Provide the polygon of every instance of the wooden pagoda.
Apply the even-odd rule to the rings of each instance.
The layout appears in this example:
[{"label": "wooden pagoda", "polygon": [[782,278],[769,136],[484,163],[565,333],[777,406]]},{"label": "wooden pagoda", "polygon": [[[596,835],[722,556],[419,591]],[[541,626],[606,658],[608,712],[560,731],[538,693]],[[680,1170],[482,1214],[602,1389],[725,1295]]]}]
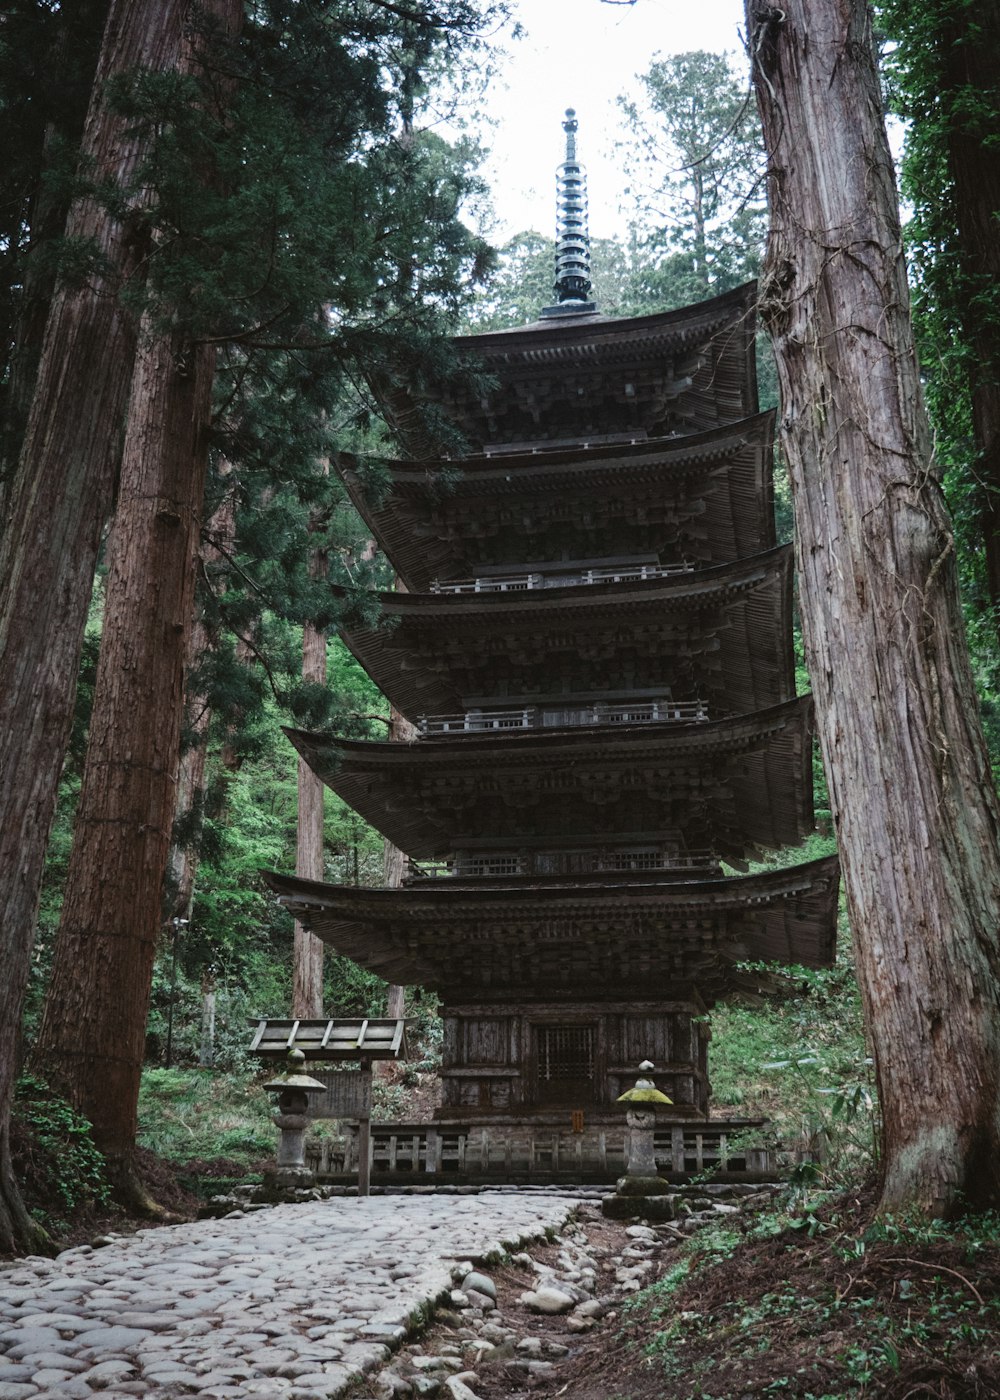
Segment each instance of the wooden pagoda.
[{"label": "wooden pagoda", "polygon": [[[442,997],[444,1094],[436,1125],[478,1134],[481,1162],[512,1164],[510,1141],[537,1143],[544,1129],[579,1138],[575,1159],[618,1167],[607,1141],[624,1127],[616,1099],[648,1057],[657,1086],[672,1098],[673,1168],[695,1165],[682,1151],[694,1128],[709,1134],[708,1009],[755,982],[748,961],[827,966],[833,958],[838,875],[834,859],[739,874],[764,851],[800,843],[812,828],[810,701],[794,694],[790,550],[775,543],[771,477],[773,416],[757,411],[753,286],[682,309],[627,320],[602,317],[591,304],[579,217],[557,245],[557,304],[524,329],[460,338],[458,347],[486,369],[492,388],[482,393],[442,392],[441,403],[470,444],[463,459],[432,460],[410,439],[415,459],[381,463],[381,491],[369,494],[365,465],[347,457],[339,465],[349,492],[403,585],[383,596],[381,624],[345,630],[344,641],[419,735],[411,743],[349,742],[295,731],[289,736],[317,773],[411,859],[400,889],[353,889],[275,875],[271,882],[295,915],[336,948],[392,982],[430,987]],[[399,397],[392,403],[404,442],[411,415]],[[571,150],[559,178],[579,170]]]}]

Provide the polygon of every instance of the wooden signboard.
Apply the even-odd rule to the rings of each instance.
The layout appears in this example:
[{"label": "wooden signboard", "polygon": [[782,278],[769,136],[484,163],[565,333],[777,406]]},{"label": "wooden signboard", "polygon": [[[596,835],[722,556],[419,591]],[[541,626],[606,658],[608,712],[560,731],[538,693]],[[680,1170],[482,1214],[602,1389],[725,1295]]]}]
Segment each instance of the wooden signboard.
[{"label": "wooden signboard", "polygon": [[358,1120],[370,1117],[371,1107],[371,1074],[360,1070],[310,1070],[312,1076],[326,1085],[326,1094],[312,1098],[309,1108],[310,1117],[318,1119],[339,1119]]}]

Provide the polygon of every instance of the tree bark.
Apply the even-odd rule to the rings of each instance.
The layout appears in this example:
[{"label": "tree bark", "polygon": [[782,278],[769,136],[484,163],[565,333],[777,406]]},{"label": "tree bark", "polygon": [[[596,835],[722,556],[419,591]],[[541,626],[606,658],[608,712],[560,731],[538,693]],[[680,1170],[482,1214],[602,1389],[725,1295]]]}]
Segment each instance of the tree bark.
[{"label": "tree bark", "polygon": [[[194,617],[194,583],[207,467],[212,385],[216,354],[214,346],[193,343],[181,328],[163,329],[158,310],[143,315],[132,378],[100,654],[85,767],[50,982],[40,1029],[36,1056],[48,1076],[89,1120],[121,1197],[148,1213],[165,1214],[146,1193],[135,1171],[137,1109],[152,972],[175,807],[186,666]],[[203,61],[197,29],[185,27],[175,63],[179,71],[198,72]],[[242,0],[212,0],[211,15],[220,34],[235,34],[242,16]]]},{"label": "tree bark", "polygon": [[199,1067],[214,1067],[216,1004],[216,977],[213,969],[208,969],[202,974],[201,985],[202,1009],[199,1054]]},{"label": "tree bark", "polygon": [[[186,690],[186,724],[189,738],[179,762],[171,849],[168,859],[163,917],[164,924],[174,917],[191,918],[198,867],[198,846],[204,812],[208,739],[213,714],[207,695],[192,690],[190,683]],[[230,571],[228,558],[236,539],[235,500],[231,490],[222,500],[205,527],[199,549],[197,572],[207,593],[224,590]],[[216,628],[207,626],[203,612],[195,620],[191,633],[185,673],[190,676],[199,663],[213,652],[218,642]],[[229,477],[233,466],[223,459],[214,465],[219,477]],[[178,823],[187,822],[188,830],[183,841],[176,840]]]},{"label": "tree bark", "polygon": [[977,355],[971,393],[973,428],[978,455],[975,471],[983,485],[981,519],[987,585],[997,625],[1000,630],[1000,330],[996,324],[996,305],[983,305],[987,297],[996,299],[1000,285],[1000,240],[997,227],[1000,216],[1000,163],[995,150],[984,143],[981,121],[975,113],[975,99],[987,104],[996,90],[1000,47],[1000,3],[996,0],[979,0],[974,11],[946,10],[939,39],[944,63],[944,108],[947,113],[947,157],[953,184],[959,249],[971,284],[966,303],[963,329]]},{"label": "tree bark", "polygon": [[[405,853],[385,838],[383,850],[383,883],[386,888],[395,888],[401,886],[405,871]],[[388,735],[389,741],[410,742],[416,735],[416,728],[395,707],[391,705]],[[388,984],[386,1017],[398,1019],[405,1015],[405,987],[394,984]],[[397,591],[402,589],[401,582],[397,580]]]},{"label": "tree bark", "polygon": [[[298,815],[296,873],[303,878],[322,881],[324,874],[324,785],[301,757],[298,762]],[[323,1013],[323,941],[297,921],[294,926],[292,1015],[296,1018],[320,1018]],[[327,677],[327,641],[325,633],[306,622],[303,629],[303,679],[324,685]]]},{"label": "tree bark", "polygon": [[[118,288],[132,275],[145,247],[127,222],[114,218],[93,200],[84,197],[71,209],[66,235],[92,241],[102,261],[85,285],[61,288],[51,305],[26,433],[11,496],[9,522],[0,557],[0,953],[6,974],[0,981],[0,1249],[27,1246],[37,1237],[17,1198],[9,1163],[8,1126],[21,1006],[27,978],[44,858],[62,763],[71,728],[77,671],[101,532],[110,509],[118,455],[118,434],[136,341],[133,322],[118,299]],[[82,154],[95,181],[132,179],[143,151],[127,120],[110,114],[103,103],[107,80],[138,66],[160,69],[172,66],[179,54],[185,5],[179,0],[115,0],[109,14],[82,143]]]},{"label": "tree bark", "polygon": [[32,74],[36,101],[31,102],[42,119],[29,113],[23,133],[27,147],[18,153],[22,174],[29,172],[32,188],[20,190],[22,198],[9,203],[0,224],[0,237],[9,242],[8,255],[25,230],[28,244],[12,276],[20,285],[15,317],[1,328],[6,342],[0,352],[0,378],[5,385],[0,416],[0,520],[7,518],[6,497],[28,416],[57,276],[50,253],[54,242],[65,232],[70,203],[66,190],[60,191],[45,177],[53,172],[53,157],[60,147],[76,148],[81,142],[110,0],[81,0],[70,10],[63,6],[54,16],[55,32],[45,62],[44,82],[37,71]]},{"label": "tree bark", "polygon": [[176,333],[157,331],[145,318],[133,380],[89,742],[53,964],[35,1056],[44,1072],[92,1122],[95,1139],[123,1193],[148,1206],[135,1182],[133,1164],[146,1020],[174,809],[184,695],[184,673],[194,609],[194,577],[204,488],[214,349],[183,345]]},{"label": "tree bark", "polygon": [[893,172],[885,134],[867,7],[861,0],[784,0],[781,9],[746,0],[747,30],[769,158],[770,237],[760,306],[773,338],[783,399],[782,440],[793,485],[803,631],[856,948],[859,980],[874,1051],[883,1118],[881,1208],[939,1215],[1000,1202],[1000,815],[980,726],[957,589],[953,538],[935,474],[914,349]]}]

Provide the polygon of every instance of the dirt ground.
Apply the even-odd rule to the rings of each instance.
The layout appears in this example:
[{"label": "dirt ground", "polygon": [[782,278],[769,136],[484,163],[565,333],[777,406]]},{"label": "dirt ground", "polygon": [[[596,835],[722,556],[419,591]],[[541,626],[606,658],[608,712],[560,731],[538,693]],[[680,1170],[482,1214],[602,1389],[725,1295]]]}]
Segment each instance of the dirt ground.
[{"label": "dirt ground", "polygon": [[[625,1225],[603,1219],[596,1204],[583,1204],[577,1221],[594,1249],[598,1273],[595,1294],[608,1309],[589,1331],[573,1331],[567,1315],[541,1316],[520,1302],[521,1294],[537,1285],[537,1274],[525,1262],[493,1269],[499,1317],[520,1338],[537,1337],[553,1367],[543,1374],[528,1373],[517,1354],[479,1363],[474,1390],[480,1400],[734,1400],[778,1395],[808,1400],[1000,1400],[1000,1217],[985,1217],[964,1228],[910,1228],[872,1220],[872,1196],[856,1192],[801,1216],[798,1229],[765,1224],[751,1211],[724,1220],[724,1236],[708,1229],[680,1243],[667,1228],[642,1294],[623,1294],[614,1277],[629,1241]],[[179,1188],[169,1168],[146,1153],[142,1165],[151,1193],[179,1217],[193,1217],[198,1199]],[[61,1248],[112,1231],[124,1234],[149,1223],[114,1211],[79,1221]],[[425,1355],[455,1337],[463,1316],[451,1313],[416,1340]],[[546,1242],[528,1250],[534,1260],[554,1267],[560,1245]],[[228,1163],[191,1164],[216,1177]],[[358,1395],[378,1394],[372,1381]]]},{"label": "dirt ground", "polygon": [[[817,1211],[811,1228],[786,1229],[763,1238],[734,1239],[720,1252],[714,1244],[706,1253],[707,1267],[689,1271],[690,1249],[684,1244],[658,1252],[658,1275],[683,1274],[684,1280],[668,1294],[645,1290],[642,1301],[621,1293],[591,1332],[570,1332],[567,1316],[540,1316],[519,1302],[521,1293],[537,1284],[533,1271],[515,1265],[493,1271],[504,1326],[568,1350],[547,1375],[526,1375],[516,1358],[479,1364],[473,1389],[480,1400],[749,1400],[775,1395],[827,1400],[880,1396],[890,1400],[989,1400],[1000,1396],[1000,1223],[928,1239],[872,1224],[871,1200],[860,1196]],[[627,1239],[622,1226],[585,1212],[580,1221],[591,1242],[613,1249],[602,1261],[597,1295],[613,1293],[613,1272]],[[435,1325],[419,1341],[427,1354],[454,1335],[454,1324]],[[558,1250],[550,1244],[528,1250],[540,1262],[551,1262]],[[741,1216],[734,1233],[746,1236],[754,1221]]]}]

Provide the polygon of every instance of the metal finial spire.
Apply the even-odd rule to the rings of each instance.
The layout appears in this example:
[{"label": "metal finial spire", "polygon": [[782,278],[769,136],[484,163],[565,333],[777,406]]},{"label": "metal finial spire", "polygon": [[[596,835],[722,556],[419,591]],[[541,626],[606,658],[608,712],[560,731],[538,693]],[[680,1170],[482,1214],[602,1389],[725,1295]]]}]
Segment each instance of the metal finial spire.
[{"label": "metal finial spire", "polygon": [[543,309],[543,316],[594,311],[595,306],[587,299],[591,288],[586,174],[576,155],[576,135],[578,124],[574,108],[566,109],[563,127],[566,134],[566,153],[564,162],[557,169],[557,216],[555,296],[557,305]]}]

